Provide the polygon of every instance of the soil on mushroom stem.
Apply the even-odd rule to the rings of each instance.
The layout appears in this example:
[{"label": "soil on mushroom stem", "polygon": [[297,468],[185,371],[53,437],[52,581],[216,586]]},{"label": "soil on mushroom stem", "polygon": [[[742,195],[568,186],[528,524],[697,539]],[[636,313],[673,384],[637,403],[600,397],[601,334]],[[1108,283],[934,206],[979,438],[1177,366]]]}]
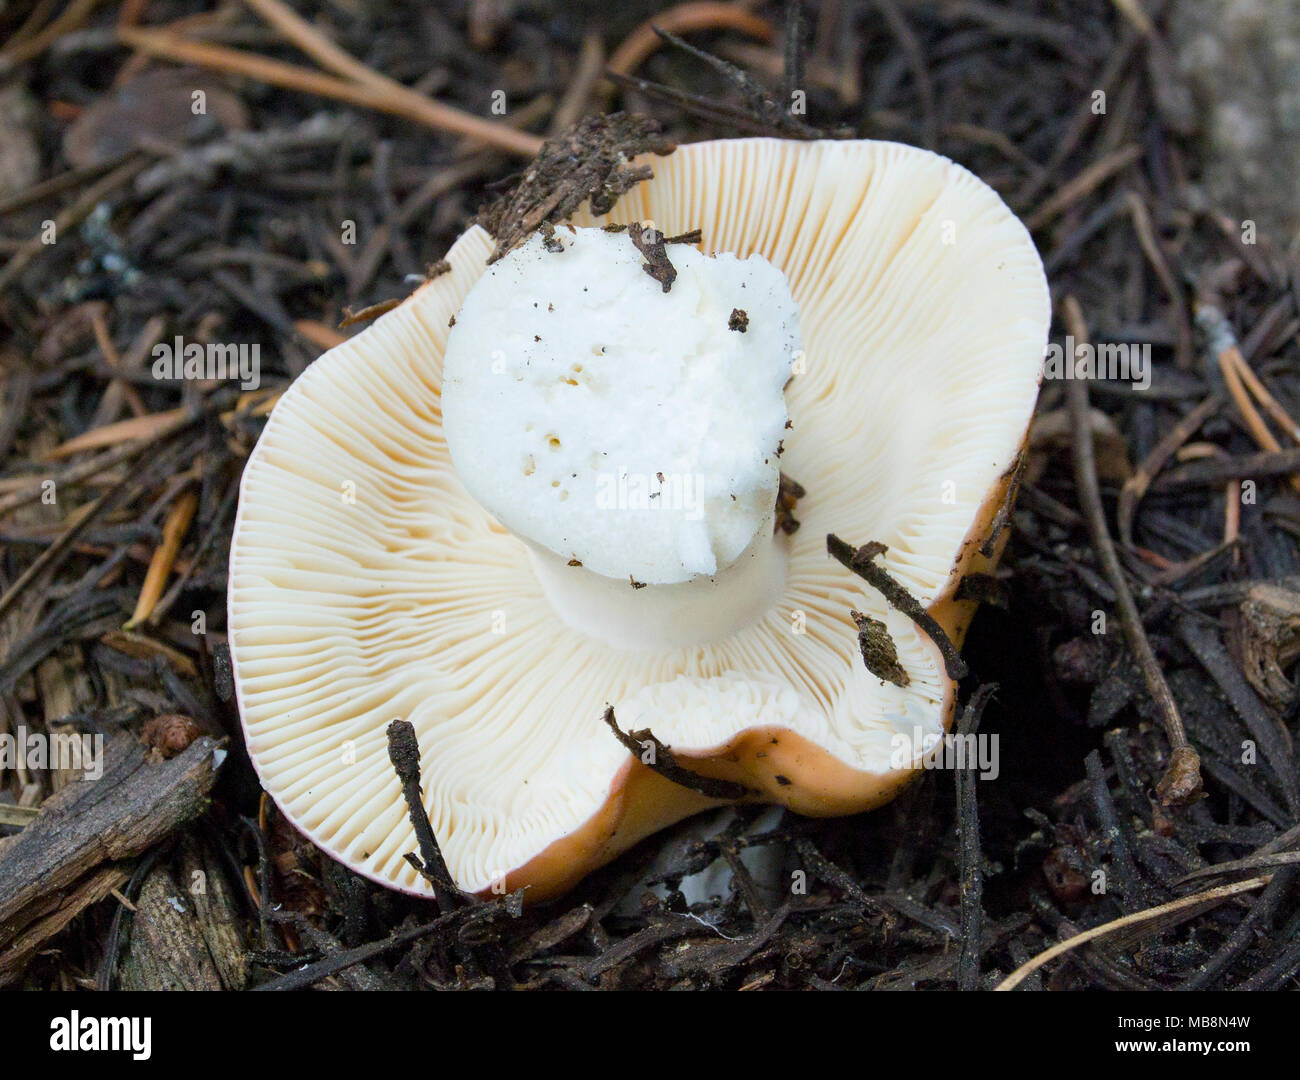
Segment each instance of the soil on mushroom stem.
[{"label": "soil on mushroom stem", "polygon": [[[154,874],[181,881],[197,860],[225,886],[211,894],[233,936],[185,977],[262,983],[431,920],[430,906],[361,881],[308,846],[261,795],[240,742],[223,641],[226,564],[235,485],[270,400],[336,337],[345,314],[406,295],[478,211],[531,229],[569,197],[629,183],[625,151],[742,131],[709,104],[744,108],[745,98],[716,67],[663,47],[636,74],[692,95],[674,103],[651,89],[621,89],[615,102],[661,122],[662,134],[631,120],[611,143],[593,125],[502,203],[517,163],[394,118],[246,80],[226,84],[249,131],[198,126],[181,154],[108,161],[76,174],[59,137],[88,105],[112,101],[125,58],[83,33],[17,65],[22,100],[0,144],[0,223],[8,237],[26,237],[63,211],[58,243],[28,256],[0,290],[0,391],[0,597],[0,731],[142,733],[154,718],[230,739],[230,756],[204,813],[177,823],[176,843],[150,845],[134,877],[111,885],[147,906]],[[1178,811],[1153,798],[1170,751],[1141,673],[1129,659],[1112,592],[1086,530],[1067,443],[1042,443],[1012,519],[1008,549],[965,642],[966,692],[996,681],[979,733],[998,744],[997,777],[959,785],[952,771],[929,771],[890,805],[858,818],[773,821],[755,806],[722,815],[707,841],[682,826],[656,835],[555,902],[517,915],[508,897],[464,909],[322,981],[356,987],[972,987],[992,984],[1069,932],[1153,908],[1218,880],[1177,884],[1190,870],[1247,858],[1297,823],[1293,738],[1297,620],[1251,590],[1259,580],[1296,580],[1300,507],[1281,469],[1259,474],[1248,503],[1231,475],[1182,483],[1171,460],[1140,504],[1124,565],[1159,662],[1202,759],[1206,798]],[[934,146],[989,181],[1033,227],[1056,294],[1078,297],[1097,341],[1151,343],[1153,386],[1095,385],[1091,402],[1113,429],[1100,460],[1107,512],[1125,477],[1189,409],[1218,388],[1215,364],[1206,376],[1185,282],[1240,259],[1240,273],[1220,275],[1217,301],[1280,404],[1300,416],[1296,296],[1277,266],[1283,243],[1243,245],[1229,215],[1192,184],[1200,165],[1169,80],[1110,0],[1020,1],[999,14],[901,6],[903,27],[872,5],[808,5],[806,106],[819,127]],[[655,5],[531,5],[504,24],[478,4],[472,24],[430,5],[350,11],[308,3],[343,48],[378,70],[480,114],[497,89],[542,132],[572,81],[588,23],[611,51]],[[1031,987],[1294,986],[1296,882],[1285,866],[1271,892],[1076,951],[1029,978]],[[131,927],[86,871],[83,912],[26,963],[16,982],[33,988],[148,982],[155,940]],[[237,409],[239,389],[153,379],[147,361],[154,343],[185,339],[260,345],[261,387]],[[777,852],[778,893],[740,869],[733,891],[687,917],[681,877],[760,845]],[[141,625],[125,633],[176,500],[190,490],[198,503],[162,593]],[[747,68],[776,101],[781,54],[730,30],[704,31],[689,40]],[[52,448],[99,429],[106,454],[132,433],[156,438],[149,451],[77,480],[88,454],[50,459]],[[1190,439],[1209,463],[1259,449],[1222,407]],[[41,802],[68,780],[61,772],[0,770],[0,809]],[[78,133],[76,154],[121,137],[125,108],[96,110],[106,131]],[[297,63],[246,11],[235,13],[251,49]],[[167,434],[161,425],[203,391],[223,395],[191,423]],[[171,0],[147,9],[158,25],[200,13],[197,0]],[[57,499],[13,500],[54,469]],[[0,892],[15,825],[17,810],[0,822]],[[76,510],[107,492],[94,517],[62,543]],[[1065,408],[1061,385],[1047,382],[1039,414]],[[102,5],[87,25],[107,35],[118,12]],[[1108,110],[1098,115],[1078,87],[1104,89]],[[57,175],[62,186],[27,203],[22,193]],[[50,569],[31,586],[21,576],[41,557]],[[753,11],[780,28],[781,9],[761,3]],[[1254,910],[1259,933],[1232,936]]]}]

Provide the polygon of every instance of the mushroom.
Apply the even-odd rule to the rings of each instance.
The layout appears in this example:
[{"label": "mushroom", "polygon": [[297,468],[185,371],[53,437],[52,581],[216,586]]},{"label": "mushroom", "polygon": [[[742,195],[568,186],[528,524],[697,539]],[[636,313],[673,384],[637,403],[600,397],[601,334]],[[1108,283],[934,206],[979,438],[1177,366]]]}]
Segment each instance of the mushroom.
[{"label": "mushroom", "polygon": [[[447,253],[450,270],[307,369],[278,403],[245,470],[231,553],[228,632],[240,710],[250,754],[264,786],[292,822],[328,853],[377,882],[427,896],[431,889],[403,856],[417,845],[385,744],[389,720],[409,719],[420,739],[424,803],[451,874],[465,892],[483,894],[527,886],[530,901],[554,895],[657,829],[727,800],[765,801],[813,816],[855,813],[889,800],[952,721],[957,692],[943,638],[960,645],[975,604],[957,591],[964,576],[992,569],[1042,369],[1050,306],[1041,264],[1027,232],[991,189],[945,157],[880,141],[798,142],[759,138],[692,144],[654,161],[654,173],[600,219],[586,214],[490,264],[492,238],[474,226]],[[595,483],[626,473],[704,474],[702,513],[594,503]],[[670,242],[662,253],[676,274],[665,293],[650,221],[661,237],[702,230],[701,250]],[[801,484],[797,531],[772,530],[774,504],[790,505],[781,472]],[[596,344],[619,345],[625,363],[592,352]]]}]

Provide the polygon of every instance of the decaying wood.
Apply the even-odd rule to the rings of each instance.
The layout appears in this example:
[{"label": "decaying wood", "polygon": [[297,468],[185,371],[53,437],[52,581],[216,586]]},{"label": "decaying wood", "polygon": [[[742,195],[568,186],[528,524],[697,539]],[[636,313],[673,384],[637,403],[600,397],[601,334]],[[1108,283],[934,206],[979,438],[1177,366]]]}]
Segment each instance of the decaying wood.
[{"label": "decaying wood", "polygon": [[241,923],[231,885],[219,863],[210,850],[189,839],[183,846],[178,878],[187,887],[192,900],[200,933],[225,989],[243,989],[247,982],[247,960]]},{"label": "decaying wood", "polygon": [[645,153],[664,155],[674,150],[674,143],[662,134],[658,124],[645,116],[618,113],[585,118],[570,130],[548,139],[516,188],[480,212],[479,221],[498,241],[492,259],[501,257],[546,222],[560,222],[571,216],[585,201],[595,215],[607,214],[618,197],[652,175],[650,166],[629,164],[635,156]]},{"label": "decaying wood", "polygon": [[[94,700],[94,689],[88,674],[80,660],[78,647],[64,647],[36,667],[36,679],[41,691],[46,731],[53,736],[67,736],[75,734],[75,728],[61,721],[70,714],[91,704]],[[50,773],[51,790],[56,792],[80,779],[81,774],[78,770],[51,768]]]},{"label": "decaying wood", "polygon": [[121,966],[120,988],[131,990],[221,990],[222,982],[199,928],[189,891],[181,886],[166,867],[155,867],[145,880],[132,919],[130,946]]},{"label": "decaying wood", "polygon": [[[202,812],[216,776],[218,743],[206,736],[197,740],[183,753],[168,761],[151,764],[141,743],[131,734],[109,741],[104,752],[103,773],[98,780],[75,782],[51,797],[21,835],[0,856],[0,983],[17,973],[28,955],[48,936],[22,932],[42,920],[55,933],[79,910],[99,899],[122,880],[126,862]],[[101,889],[90,884],[103,881],[107,869],[116,869],[112,883]],[[66,920],[49,920],[54,912],[68,913]]]},{"label": "decaying wood", "polygon": [[247,959],[240,917],[224,872],[193,837],[187,838],[174,865],[156,865],[145,879],[129,919],[129,943],[120,965],[119,988],[147,990],[243,990],[247,981]]},{"label": "decaying wood", "polygon": [[114,863],[93,870],[66,889],[51,893],[42,901],[28,907],[32,918],[12,940],[5,940],[0,949],[0,987],[20,974],[31,956],[47,941],[60,932],[82,911],[105,898],[129,879],[129,863]]}]

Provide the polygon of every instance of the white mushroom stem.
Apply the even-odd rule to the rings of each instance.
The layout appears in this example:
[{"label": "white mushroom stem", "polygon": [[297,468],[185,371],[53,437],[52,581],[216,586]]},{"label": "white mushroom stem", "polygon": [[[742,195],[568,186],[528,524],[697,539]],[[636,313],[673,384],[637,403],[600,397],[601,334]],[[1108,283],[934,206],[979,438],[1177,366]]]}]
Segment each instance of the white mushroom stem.
[{"label": "white mushroom stem", "polygon": [[797,310],[783,275],[761,257],[707,256],[684,244],[647,257],[644,238],[594,229],[560,229],[548,238],[536,236],[494,265],[469,292],[448,339],[442,395],[444,430],[457,474],[473,496],[528,546],[540,585],[563,622],[618,648],[640,649],[695,645],[724,637],[759,617],[773,603],[784,579],[783,561],[772,533],[786,416],[783,392],[799,342]]},{"label": "white mushroom stem", "polygon": [[552,608],[565,623],[616,648],[633,650],[684,647],[718,640],[757,620],[775,604],[785,579],[785,555],[770,531],[758,533],[742,555],[710,577],[700,576],[685,582],[634,587],[629,579],[618,580],[573,566],[551,552],[529,544],[535,576]]}]

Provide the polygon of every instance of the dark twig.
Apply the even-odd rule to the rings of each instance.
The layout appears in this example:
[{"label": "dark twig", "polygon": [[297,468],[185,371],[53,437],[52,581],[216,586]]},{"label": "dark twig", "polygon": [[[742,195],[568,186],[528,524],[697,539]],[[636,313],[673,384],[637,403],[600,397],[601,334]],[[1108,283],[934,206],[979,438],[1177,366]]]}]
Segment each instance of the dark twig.
[{"label": "dark twig", "polygon": [[793,0],[787,6],[785,25],[782,74],[782,90],[787,112],[789,112],[795,91],[802,89],[805,84],[804,61],[806,48],[807,24],[803,14],[801,0]]},{"label": "dark twig", "polygon": [[1088,789],[1100,829],[1103,848],[1112,856],[1111,869],[1119,884],[1119,892],[1124,910],[1129,912],[1140,906],[1151,906],[1162,900],[1140,875],[1134,858],[1132,830],[1127,821],[1120,818],[1109,788],[1099,752],[1094,750],[1085,759]]},{"label": "dark twig", "polygon": [[18,507],[40,500],[43,494],[45,479],[53,480],[56,489],[78,483],[105,471],[115,465],[131,460],[205,418],[230,406],[231,399],[228,394],[218,392],[207,399],[201,407],[174,417],[148,436],[121,444],[93,459],[70,467],[55,475],[36,481],[31,487],[20,489],[0,498],[0,516]]},{"label": "dark twig", "polygon": [[[96,990],[106,992],[112,989],[112,982],[124,936],[128,934],[134,910],[119,901],[114,910],[105,947],[103,960],[96,978]],[[166,845],[160,845],[147,852],[136,865],[129,880],[123,888],[122,895],[127,901],[134,901],[139,895],[146,877],[166,850]]]},{"label": "dark twig", "polygon": [[874,0],[907,60],[921,102],[922,118],[922,144],[928,149],[936,149],[938,128],[936,119],[933,84],[918,39],[894,0]]},{"label": "dark twig", "polygon": [[1157,492],[1166,492],[1197,485],[1217,485],[1233,479],[1287,476],[1300,472],[1300,447],[1277,451],[1262,451],[1250,454],[1219,457],[1190,462],[1157,478],[1150,488]]},{"label": "dark twig", "polygon": [[1246,991],[1279,989],[1300,970],[1300,933],[1294,933],[1299,927],[1293,927],[1293,933],[1289,947],[1269,965],[1233,988]]},{"label": "dark twig", "polygon": [[851,571],[864,579],[883,595],[891,605],[913,620],[932,640],[943,656],[948,677],[954,679],[964,678],[968,669],[948,635],[939,624],[911,594],[873,561],[887,550],[887,546],[874,541],[855,549],[832,533],[827,535],[827,547],[829,554]]},{"label": "dark twig", "polygon": [[258,991],[288,991],[304,989],[351,966],[372,959],[398,947],[437,933],[464,917],[462,913],[449,912],[432,921],[391,935],[385,939],[348,949],[342,949],[326,957],[252,988]]},{"label": "dark twig", "polygon": [[697,48],[676,35],[656,27],[656,32],[665,42],[690,55],[705,62],[735,86],[747,100],[754,115],[780,131],[801,126],[780,104],[773,102],[759,83],[743,69],[704,50]]},{"label": "dark twig", "polygon": [[129,473],[80,511],[80,516],[29,566],[0,598],[0,616],[7,612],[25,591],[45,573],[58,565],[70,552],[75,541],[135,481],[134,473]]},{"label": "dark twig", "polygon": [[1242,720],[1253,739],[1258,743],[1271,770],[1279,783],[1293,818],[1300,815],[1300,785],[1297,781],[1295,760],[1283,730],[1256,695],[1237,666],[1232,663],[1217,632],[1200,621],[1198,617],[1184,616],[1178,621],[1177,628],[1179,635],[1213,679]]},{"label": "dark twig", "polygon": [[[60,235],[71,230],[90,213],[95,206],[129,181],[146,166],[149,159],[144,155],[126,158],[122,164],[86,188],[70,206],[54,217],[55,228]],[[54,246],[45,243],[39,233],[11,256],[0,270],[0,293],[6,292],[32,260]]]},{"label": "dark twig", "polygon": [[[1080,379],[1067,380],[1067,399],[1072,421],[1076,484],[1096,553],[1115,594],[1128,644],[1139,664],[1149,691],[1160,710],[1171,749],[1170,765],[1156,788],[1165,806],[1184,806],[1199,797],[1202,786],[1199,757],[1189,743],[1179,710],[1148,640],[1106,524],[1097,475],[1089,413],[1087,381]],[[1080,305],[1071,295],[1064,302],[1066,324],[1077,345],[1091,340]]]},{"label": "dark twig", "polygon": [[805,865],[805,869],[814,877],[837,888],[856,903],[864,907],[880,908],[883,899],[868,895],[848,872],[826,858],[806,835],[799,834],[794,837],[794,847]]},{"label": "dark twig", "polygon": [[619,741],[634,757],[664,778],[707,797],[724,800],[737,800],[758,794],[739,783],[696,773],[680,765],[668,746],[664,745],[648,728],[625,733],[618,726],[612,706],[607,706],[603,716],[604,722]]},{"label": "dark twig", "polygon": [[785,101],[775,102],[750,74],[732,63],[694,46],[674,34],[656,27],[655,31],[663,41],[689,55],[705,62],[736,88],[745,100],[745,107],[739,108],[702,95],[693,94],[668,86],[608,69],[605,76],[620,85],[631,87],[643,95],[675,105],[689,113],[731,129],[805,140],[826,137],[826,133],[810,125],[792,110],[795,90],[802,90],[802,59],[805,43],[798,9],[788,11],[782,85]]},{"label": "dark twig", "polygon": [[[744,133],[764,135],[780,134],[769,121],[756,117],[744,109],[727,103],[696,95],[637,76],[607,71],[606,76],[610,81],[633,90],[651,99],[673,105],[703,120]],[[815,138],[821,135],[812,129],[805,129],[798,133],[791,133],[791,137]]]},{"label": "dark twig", "polygon": [[406,858],[431,885],[440,911],[448,912],[459,906],[462,895],[452,879],[439,848],[423,802],[420,778],[420,752],[414,728],[409,721],[399,719],[391,722],[387,729],[389,756],[400,782],[420,849],[420,857],[408,852]]},{"label": "dark twig", "polygon": [[1166,462],[1200,427],[1208,418],[1216,413],[1223,403],[1222,394],[1212,394],[1194,408],[1167,432],[1143,460],[1121,489],[1117,510],[1117,521],[1122,545],[1132,547],[1132,524],[1137,506]]},{"label": "dark twig", "polygon": [[[983,888],[983,856],[981,847],[978,805],[976,794],[977,762],[967,755],[964,768],[956,769],[957,833],[959,844],[961,934],[961,950],[958,962],[958,987],[962,990],[977,990],[979,986],[983,932],[986,917],[982,906]],[[976,737],[984,709],[997,688],[996,682],[980,685],[968,700],[956,730],[958,738]]]}]

